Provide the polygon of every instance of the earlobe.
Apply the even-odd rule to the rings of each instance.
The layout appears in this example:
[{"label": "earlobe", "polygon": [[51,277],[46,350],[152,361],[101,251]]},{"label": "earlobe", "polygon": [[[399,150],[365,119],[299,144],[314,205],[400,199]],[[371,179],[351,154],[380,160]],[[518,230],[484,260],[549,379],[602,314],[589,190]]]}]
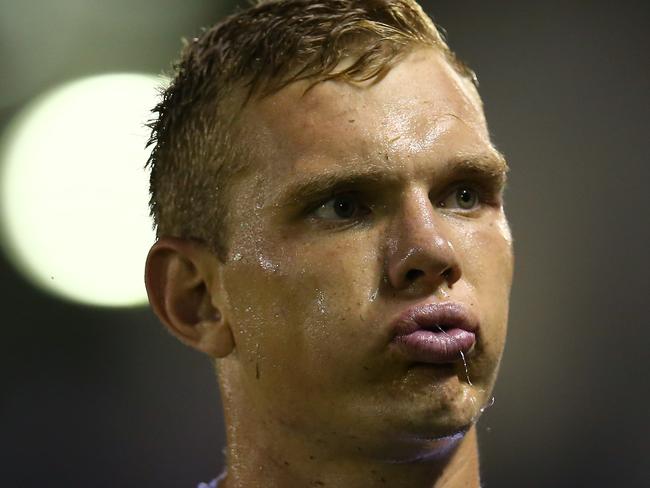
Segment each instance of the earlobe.
[{"label": "earlobe", "polygon": [[150,304],[154,312],[172,334],[185,344],[214,357],[225,357],[235,348],[234,340],[227,318],[223,314],[223,304],[215,303],[222,294],[218,288],[220,284],[214,278],[218,276],[218,268],[221,264],[213,254],[202,244],[185,239],[162,237],[152,246],[146,262],[145,281]]}]

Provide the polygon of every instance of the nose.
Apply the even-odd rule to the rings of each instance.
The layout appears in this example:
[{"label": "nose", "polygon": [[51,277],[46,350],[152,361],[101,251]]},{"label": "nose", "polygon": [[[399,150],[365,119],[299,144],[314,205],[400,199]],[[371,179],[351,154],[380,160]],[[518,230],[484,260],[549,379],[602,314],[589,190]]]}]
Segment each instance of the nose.
[{"label": "nose", "polygon": [[407,193],[402,202],[403,207],[392,224],[387,263],[388,280],[394,289],[401,290],[412,288],[424,289],[431,294],[444,285],[451,288],[461,277],[461,268],[453,245],[449,238],[447,225],[430,202],[426,192],[414,190]]}]

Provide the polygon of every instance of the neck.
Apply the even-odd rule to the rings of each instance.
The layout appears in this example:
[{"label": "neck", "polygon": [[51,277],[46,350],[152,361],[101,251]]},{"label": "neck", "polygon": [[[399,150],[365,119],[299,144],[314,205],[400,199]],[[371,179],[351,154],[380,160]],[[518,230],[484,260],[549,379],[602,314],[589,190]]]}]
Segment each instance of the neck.
[{"label": "neck", "polygon": [[325,452],[317,446],[306,445],[304,439],[296,441],[267,432],[238,429],[237,425],[228,424],[227,476],[220,487],[229,488],[261,487],[284,488],[299,486],[346,487],[353,488],[458,488],[479,488],[479,473],[478,452],[475,426],[463,436],[458,436],[439,445],[439,450],[423,459],[398,463],[364,457],[338,456],[334,453]]}]

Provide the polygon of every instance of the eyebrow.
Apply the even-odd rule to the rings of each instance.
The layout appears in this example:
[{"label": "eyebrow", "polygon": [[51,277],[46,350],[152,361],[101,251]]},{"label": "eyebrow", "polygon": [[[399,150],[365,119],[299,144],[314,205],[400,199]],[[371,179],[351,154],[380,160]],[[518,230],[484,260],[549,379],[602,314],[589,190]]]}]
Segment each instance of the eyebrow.
[{"label": "eyebrow", "polygon": [[500,187],[505,187],[507,179],[507,175],[510,169],[504,155],[495,149],[488,153],[475,155],[464,155],[448,162],[447,166],[444,170],[448,175],[454,171],[461,174],[472,175],[480,175],[490,178]]},{"label": "eyebrow", "polygon": [[[345,189],[378,186],[396,186],[404,180],[404,176],[386,171],[384,167],[373,164],[368,165],[352,170],[345,168],[312,175],[290,185],[275,201],[281,206],[289,206],[328,196]],[[505,185],[506,177],[509,168],[503,155],[495,150],[485,154],[461,155],[448,161],[440,170],[441,174],[457,173],[463,175],[483,175],[497,180],[498,184]]]},{"label": "eyebrow", "polygon": [[388,173],[385,169],[371,165],[355,170],[344,169],[339,171],[335,170],[309,176],[291,185],[283,192],[277,200],[281,206],[287,206],[327,196],[341,190],[358,187],[364,187],[382,184],[395,185],[399,183],[402,178],[394,174]]}]

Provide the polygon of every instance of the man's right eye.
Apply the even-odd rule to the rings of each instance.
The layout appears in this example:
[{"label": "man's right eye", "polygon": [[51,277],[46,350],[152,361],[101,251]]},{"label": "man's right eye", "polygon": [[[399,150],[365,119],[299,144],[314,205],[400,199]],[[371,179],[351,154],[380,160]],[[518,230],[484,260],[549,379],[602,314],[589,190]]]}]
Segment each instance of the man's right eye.
[{"label": "man's right eye", "polygon": [[323,203],[312,212],[312,215],[319,219],[326,220],[353,220],[369,213],[369,209],[359,201],[358,195],[352,194],[341,194],[331,198]]}]

